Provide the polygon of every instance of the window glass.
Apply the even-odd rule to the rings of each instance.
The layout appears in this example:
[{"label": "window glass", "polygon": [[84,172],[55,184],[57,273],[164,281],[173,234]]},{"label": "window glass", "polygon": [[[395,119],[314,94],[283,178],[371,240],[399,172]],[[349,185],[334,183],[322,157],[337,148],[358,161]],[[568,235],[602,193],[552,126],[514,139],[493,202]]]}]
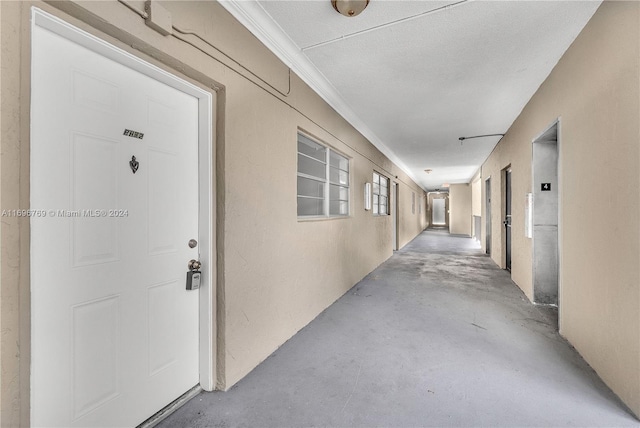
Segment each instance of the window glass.
[{"label": "window glass", "polygon": [[349,170],[349,162],[347,158],[332,151],[330,153],[330,164],[331,166],[342,170],[348,172]]},{"label": "window glass", "polygon": [[373,215],[389,215],[389,192],[390,180],[386,177],[373,171]]},{"label": "window glass", "polygon": [[380,196],[379,211],[380,214],[382,215],[387,214],[387,198],[382,196]]},{"label": "window glass", "polygon": [[348,202],[342,201],[331,201],[330,204],[330,213],[331,215],[340,216],[344,216],[348,215]]},{"label": "window glass", "polygon": [[326,164],[326,154],[327,148],[315,142],[300,133],[298,136],[298,152],[306,155],[316,159]]},{"label": "window glass", "polygon": [[346,157],[300,133],[299,132],[297,144],[297,213],[298,217],[349,216],[349,159]]},{"label": "window glass", "polygon": [[324,207],[324,200],[311,198],[298,197],[297,202],[298,207],[297,212],[299,216],[316,216],[323,215]]},{"label": "window glass", "polygon": [[330,189],[330,200],[333,200],[331,201],[337,200],[348,201],[348,188],[346,187],[339,186],[331,184]]},{"label": "window glass", "polygon": [[297,180],[298,190],[298,195],[301,196],[324,198],[324,188],[325,184],[324,182],[311,179],[299,176]]},{"label": "window glass", "polygon": [[349,181],[349,176],[348,172],[331,167],[330,170],[330,182],[335,184],[348,185]]},{"label": "window glass", "polygon": [[318,161],[305,156],[298,153],[298,173],[324,179],[326,176],[326,165]]}]

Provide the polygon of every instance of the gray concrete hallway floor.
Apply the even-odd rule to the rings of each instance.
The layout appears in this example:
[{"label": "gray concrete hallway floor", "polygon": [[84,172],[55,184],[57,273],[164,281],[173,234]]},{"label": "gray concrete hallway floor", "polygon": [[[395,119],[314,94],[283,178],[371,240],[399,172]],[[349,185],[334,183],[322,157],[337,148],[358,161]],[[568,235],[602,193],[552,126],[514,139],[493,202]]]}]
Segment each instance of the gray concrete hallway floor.
[{"label": "gray concrete hallway floor", "polygon": [[452,236],[443,231],[426,231],[361,281],[242,380],[227,392],[201,393],[161,423],[161,427],[464,427],[603,427],[640,426],[638,422],[577,353],[558,333],[555,311],[532,305],[510,278],[509,273],[497,267],[472,239]]}]

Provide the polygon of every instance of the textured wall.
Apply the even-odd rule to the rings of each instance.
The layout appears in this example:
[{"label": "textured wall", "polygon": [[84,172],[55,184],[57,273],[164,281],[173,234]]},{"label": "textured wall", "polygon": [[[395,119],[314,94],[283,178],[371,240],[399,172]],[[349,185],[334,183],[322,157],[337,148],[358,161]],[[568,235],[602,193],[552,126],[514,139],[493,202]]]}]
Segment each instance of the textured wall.
[{"label": "textured wall", "polygon": [[406,186],[401,186],[399,190],[399,211],[401,218],[399,226],[399,248],[401,248],[417,236],[416,235],[427,227],[425,206],[426,194],[420,189],[410,188]]},{"label": "textured wall", "polygon": [[481,176],[478,173],[472,180],[471,184],[472,188],[472,216],[482,216],[482,187],[483,181]]},{"label": "textured wall", "polygon": [[503,177],[501,171],[510,165],[513,171],[513,250],[512,279],[532,298],[532,267],[531,240],[524,237],[524,195],[532,191],[531,174],[531,142],[559,117],[560,247],[560,331],[577,349],[604,380],[636,414],[640,415],[640,182],[640,54],[640,5],[636,2],[612,2],[602,5],[535,94],[482,168],[482,178],[492,177],[492,259],[504,267],[501,217]]},{"label": "textured wall", "polygon": [[449,190],[449,232],[455,235],[464,235],[471,236],[471,205],[472,201],[471,194],[471,184],[452,184]]},{"label": "textured wall", "polygon": [[449,222],[450,232],[452,234],[471,236],[472,228],[472,188],[470,184],[451,184],[449,192],[449,204],[450,218]]},{"label": "textured wall", "polygon": [[[234,384],[392,253],[391,216],[375,217],[363,207],[363,184],[371,181],[374,168],[400,184],[400,245],[412,240],[426,225],[424,210],[417,207],[424,196],[422,190],[292,73],[216,2],[160,2],[171,13],[174,26],[197,33],[214,47],[191,35],[162,36],[146,26],[140,16],[119,2],[23,2],[0,2],[2,25],[2,134],[1,195],[3,209],[28,208],[29,170],[29,7],[34,4],[66,20],[199,85],[218,92],[216,164],[218,255],[217,313],[218,345],[218,386],[226,389]],[[1,229],[2,365],[0,426],[28,426],[29,409],[29,253],[28,220],[3,219]],[[299,222],[296,214],[296,132],[300,128],[351,157],[351,218]],[[145,3],[132,0],[129,4],[141,11]],[[416,211],[411,212],[411,193],[416,194]]]}]

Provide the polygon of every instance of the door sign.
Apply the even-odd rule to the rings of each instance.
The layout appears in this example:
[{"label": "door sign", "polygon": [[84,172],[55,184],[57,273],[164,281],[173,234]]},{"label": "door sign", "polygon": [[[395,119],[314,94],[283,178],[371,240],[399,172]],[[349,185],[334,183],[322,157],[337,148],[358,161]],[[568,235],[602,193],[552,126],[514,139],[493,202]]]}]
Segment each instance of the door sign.
[{"label": "door sign", "polygon": [[123,135],[126,136],[139,139],[143,139],[144,135],[144,133],[127,129],[125,129]]},{"label": "door sign", "polygon": [[541,183],[541,191],[551,191],[551,183]]}]

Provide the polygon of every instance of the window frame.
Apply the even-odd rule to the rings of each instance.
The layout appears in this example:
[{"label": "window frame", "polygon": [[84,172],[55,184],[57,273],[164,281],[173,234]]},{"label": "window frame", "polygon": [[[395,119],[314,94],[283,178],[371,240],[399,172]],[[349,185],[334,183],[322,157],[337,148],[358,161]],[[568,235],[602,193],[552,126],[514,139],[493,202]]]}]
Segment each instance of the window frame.
[{"label": "window frame", "polygon": [[[372,176],[372,184],[373,182],[372,191],[372,212],[374,216],[390,216],[390,194],[391,182],[390,178],[374,170]],[[382,195],[380,192],[381,187],[387,187],[386,195]],[[381,197],[386,198],[386,203],[383,205],[380,203]],[[385,212],[383,213],[380,212],[381,205],[385,207]],[[385,186],[381,186],[383,180],[387,181]],[[376,183],[379,191],[376,192]],[[378,176],[378,181],[376,182],[376,176]]]},{"label": "window frame", "polygon": [[[350,157],[328,145],[317,138],[305,132],[298,130],[296,134],[297,156],[297,169],[296,173],[297,181],[296,189],[297,215],[298,220],[313,220],[351,218],[351,179],[352,181],[351,172],[352,166]],[[315,181],[322,184],[323,188],[322,193],[322,197],[314,197],[300,194],[299,178]],[[299,214],[298,200],[301,198],[322,200],[322,214]],[[324,165],[324,177],[319,177],[300,171],[300,156],[311,159]],[[300,136],[325,149],[324,160],[321,160],[300,151],[299,147],[300,141]],[[342,203],[346,202],[346,214],[331,214],[331,202],[335,202]],[[338,199],[332,200],[331,195],[332,186],[339,189],[346,189],[346,199],[340,199],[341,195],[339,193]],[[347,177],[346,183],[340,183],[339,177],[337,182],[332,180],[332,169],[338,169],[338,178],[342,173],[346,173]],[[346,161],[346,170],[342,168],[338,165],[332,164],[332,154],[339,157],[338,161],[342,160]]]}]

